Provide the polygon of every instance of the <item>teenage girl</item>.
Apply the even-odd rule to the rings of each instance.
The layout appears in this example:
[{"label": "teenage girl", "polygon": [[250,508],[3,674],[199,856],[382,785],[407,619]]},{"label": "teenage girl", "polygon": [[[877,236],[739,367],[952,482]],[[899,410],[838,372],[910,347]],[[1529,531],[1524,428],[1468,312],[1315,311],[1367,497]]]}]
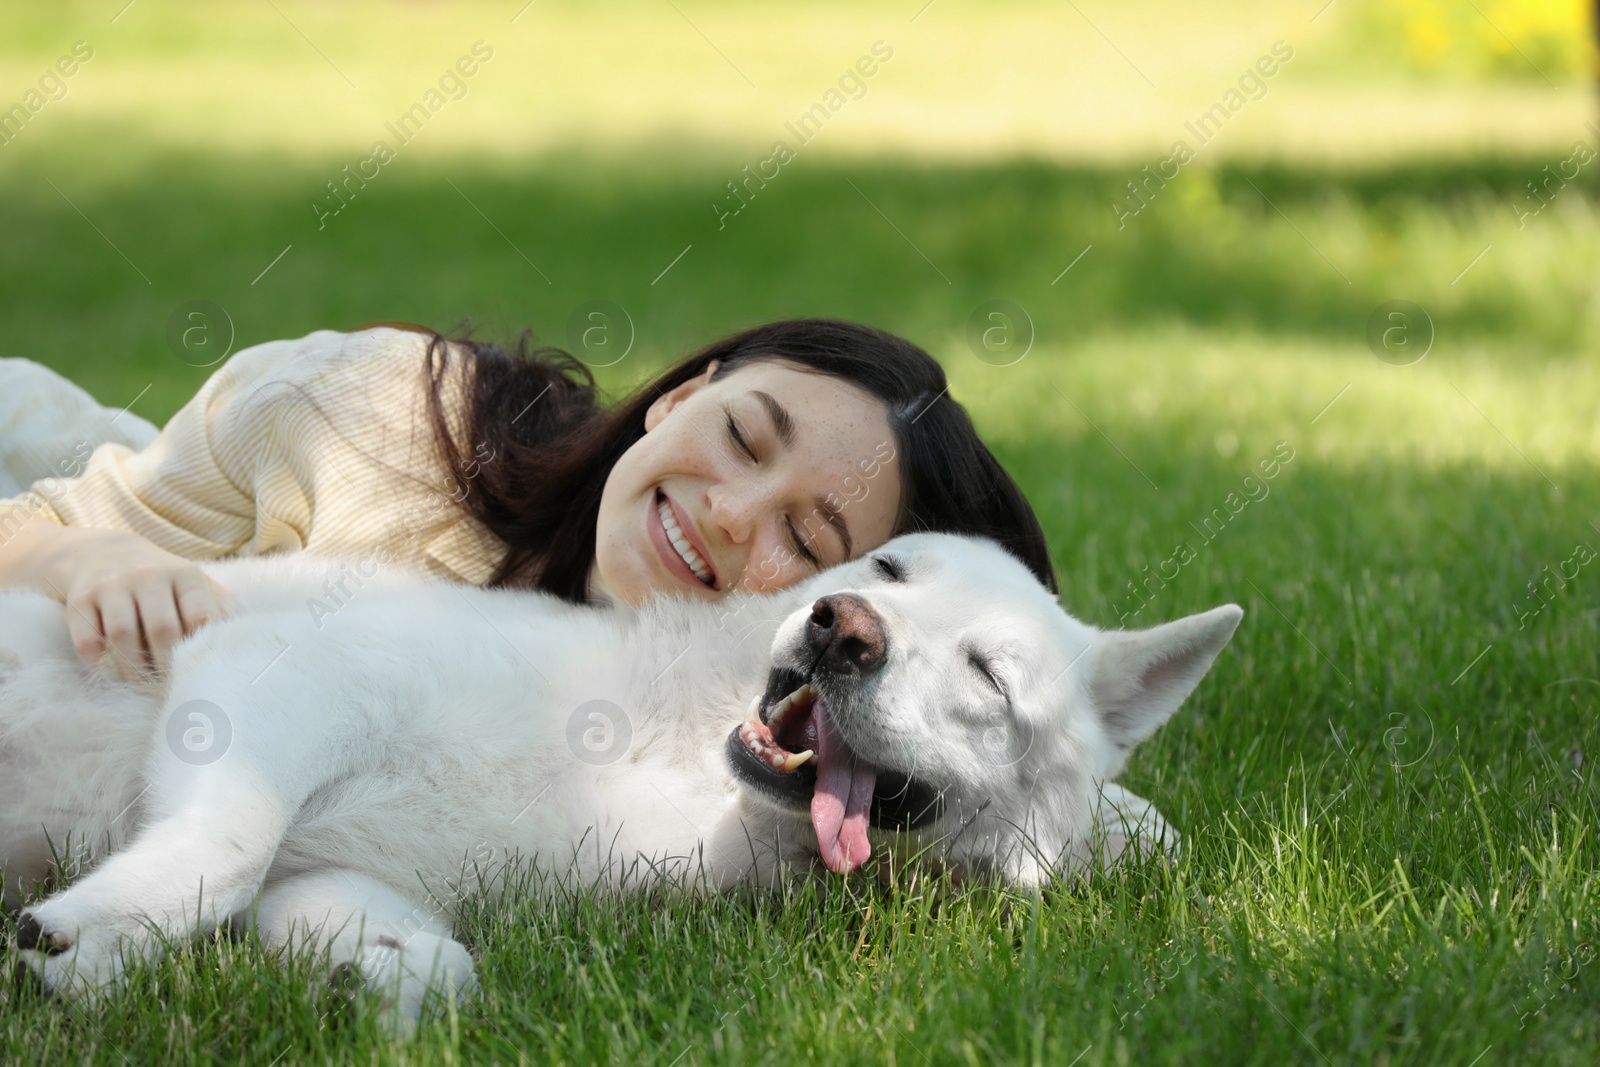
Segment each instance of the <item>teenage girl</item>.
[{"label": "teenage girl", "polygon": [[[867,552],[903,531],[986,534],[1021,558],[1053,592],[1055,581],[1043,533],[1023,494],[978,437],[935,360],[914,343],[842,320],[808,319],[770,323],[720,340],[688,355],[611,407],[601,406],[588,368],[557,348],[514,351],[399,323],[260,344],[235,353],[144,448],[118,443],[104,427],[78,444],[85,459],[73,465],[40,462],[39,471],[70,467],[72,477],[42,477],[21,494],[0,501],[0,584],[30,587],[62,601],[76,648],[87,664],[106,653],[123,678],[164,669],[179,638],[233,608],[232,596],[193,561],[293,550],[393,562],[465,583],[538,588],[573,601],[640,602],[656,593],[715,600],[733,590],[775,590]],[[0,424],[0,453],[20,446]]]}]

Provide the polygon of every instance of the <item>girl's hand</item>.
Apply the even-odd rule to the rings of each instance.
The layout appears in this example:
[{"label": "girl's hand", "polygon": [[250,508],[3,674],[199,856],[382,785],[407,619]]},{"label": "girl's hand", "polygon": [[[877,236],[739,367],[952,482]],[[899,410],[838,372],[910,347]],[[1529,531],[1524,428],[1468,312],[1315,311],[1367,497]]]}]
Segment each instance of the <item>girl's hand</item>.
[{"label": "girl's hand", "polygon": [[111,670],[127,682],[168,671],[173,646],[209,621],[230,615],[238,606],[232,593],[205,574],[194,562],[165,551],[139,535],[119,530],[56,526],[42,522],[29,525],[41,539],[35,546],[25,584],[62,602],[74,647],[86,665],[97,665],[109,649]]}]

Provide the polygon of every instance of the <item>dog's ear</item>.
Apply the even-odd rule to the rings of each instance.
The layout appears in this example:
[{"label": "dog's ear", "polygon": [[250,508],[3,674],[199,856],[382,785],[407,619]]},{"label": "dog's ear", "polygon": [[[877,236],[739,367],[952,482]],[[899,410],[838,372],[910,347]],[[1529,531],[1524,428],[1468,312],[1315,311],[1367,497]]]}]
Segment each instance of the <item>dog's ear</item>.
[{"label": "dog's ear", "polygon": [[1108,738],[1125,755],[1164,724],[1199,683],[1231,637],[1244,613],[1239,606],[1231,604],[1142,631],[1113,632],[1100,635],[1090,685],[1093,702]]}]

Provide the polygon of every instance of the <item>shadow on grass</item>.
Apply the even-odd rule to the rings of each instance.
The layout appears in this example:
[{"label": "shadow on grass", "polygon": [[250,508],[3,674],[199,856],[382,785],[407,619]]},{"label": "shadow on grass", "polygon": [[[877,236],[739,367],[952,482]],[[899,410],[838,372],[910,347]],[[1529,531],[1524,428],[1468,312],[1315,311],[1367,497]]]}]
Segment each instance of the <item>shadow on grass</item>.
[{"label": "shadow on grass", "polygon": [[314,161],[168,156],[101,173],[63,153],[24,156],[0,181],[0,294],[13,354],[35,355],[96,389],[156,378],[151,401],[163,419],[205,376],[174,362],[163,340],[167,319],[183,300],[212,299],[230,312],[241,344],[390,318],[448,327],[470,316],[493,335],[528,325],[560,344],[573,311],[586,300],[607,299],[627,309],[638,331],[640,359],[658,359],[745,323],[793,315],[827,314],[864,320],[929,343],[960,334],[980,301],[1005,297],[1028,309],[1042,342],[1069,345],[1084,337],[1164,322],[1358,345],[1375,306],[1396,297],[1418,301],[1452,339],[1558,354],[1592,341],[1587,281],[1600,266],[1593,188],[1570,184],[1542,214],[1518,221],[1517,206],[1549,160],[1528,158],[1420,163],[1347,171],[1235,165],[1184,168],[1171,182],[1148,181],[1139,170],[1021,160],[960,165],[801,156],[735,200],[728,183],[745,176],[735,165],[644,153],[608,161],[565,151],[522,162],[401,156],[364,183],[342,170],[360,157]]}]

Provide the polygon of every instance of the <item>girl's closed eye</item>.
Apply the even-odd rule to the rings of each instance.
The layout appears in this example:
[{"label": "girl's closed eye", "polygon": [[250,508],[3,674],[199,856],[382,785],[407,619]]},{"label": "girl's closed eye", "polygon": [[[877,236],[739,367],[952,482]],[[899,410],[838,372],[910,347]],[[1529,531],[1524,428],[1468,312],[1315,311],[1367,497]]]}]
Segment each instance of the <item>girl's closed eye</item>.
[{"label": "girl's closed eye", "polygon": [[[722,405],[726,429],[730,440],[734,447],[752,462],[759,463],[759,458],[740,426],[731,406],[726,400]],[[820,566],[820,559],[810,546],[807,538],[803,537],[791,517],[785,516],[784,523],[793,551],[813,568]]]},{"label": "girl's closed eye", "polygon": [[814,568],[820,564],[819,559],[809,546],[806,540],[802,538],[792,519],[786,516],[785,523],[795,551]]},{"label": "girl's closed eye", "polygon": [[758,458],[738,424],[730,404],[723,402],[723,407],[726,429],[733,446],[753,462],[759,462]]}]

